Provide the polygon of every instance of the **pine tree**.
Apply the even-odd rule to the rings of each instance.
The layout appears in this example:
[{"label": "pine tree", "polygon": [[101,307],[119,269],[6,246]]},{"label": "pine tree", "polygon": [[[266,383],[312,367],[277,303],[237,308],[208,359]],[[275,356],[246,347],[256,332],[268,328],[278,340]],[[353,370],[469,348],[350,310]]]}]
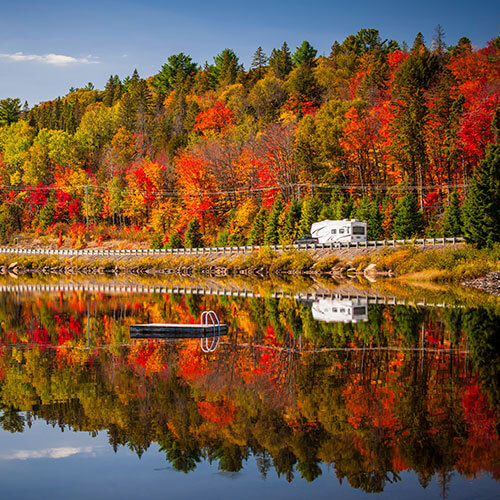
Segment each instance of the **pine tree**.
[{"label": "pine tree", "polygon": [[104,104],[109,107],[112,106],[115,88],[115,84],[114,77],[111,75],[108,80],[105,86],[103,100]]},{"label": "pine tree", "polygon": [[38,218],[39,224],[41,228],[45,229],[49,226],[54,223],[55,209],[55,199],[52,194],[47,200],[45,204],[39,213]]},{"label": "pine tree", "polygon": [[368,221],[370,217],[371,205],[370,200],[367,198],[362,198],[359,203],[357,207],[355,208],[353,213],[353,217],[358,219],[361,221]]},{"label": "pine tree", "polygon": [[0,125],[9,125],[14,122],[18,120],[21,112],[21,108],[20,99],[7,98],[0,100]]},{"label": "pine tree", "polygon": [[341,220],[350,218],[353,208],[353,200],[350,195],[346,196],[341,190],[340,188],[335,188],[332,192],[330,204],[332,208],[333,216],[333,220]]},{"label": "pine tree", "polygon": [[248,245],[259,245],[263,244],[265,235],[268,215],[265,208],[261,208],[256,217],[252,226],[248,241]]},{"label": "pine tree", "polygon": [[380,209],[380,202],[376,199],[371,202],[370,207],[369,213],[367,221],[367,240],[380,240],[383,236],[383,229],[382,225],[383,221],[383,217],[382,213]]},{"label": "pine tree", "polygon": [[312,198],[308,198],[303,202],[300,223],[300,227],[301,235],[303,235],[311,232],[311,225],[314,223],[320,221],[319,216],[322,210],[323,206],[321,200],[315,197],[310,197]]},{"label": "pine tree", "polygon": [[261,46],[259,46],[254,54],[252,63],[251,68],[256,70],[257,78],[260,79],[262,78],[264,73],[264,69],[267,63],[267,58]]},{"label": "pine tree", "polygon": [[500,111],[498,108],[492,123],[495,135],[495,144],[490,144],[487,149],[486,156],[477,169],[470,183],[464,208],[465,216],[464,235],[467,241],[481,247],[490,246],[495,242],[500,241],[500,145],[498,140],[500,132]]},{"label": "pine tree", "polygon": [[294,200],[291,205],[289,210],[287,214],[286,220],[284,225],[281,243],[286,244],[290,244],[301,235],[299,234],[300,230],[301,206],[299,202]]},{"label": "pine tree", "polygon": [[276,245],[279,243],[280,235],[279,218],[281,213],[283,209],[283,201],[281,196],[277,196],[274,201],[272,208],[271,213],[268,220],[265,232],[264,243],[267,245]]},{"label": "pine tree", "polygon": [[214,57],[215,66],[214,70],[219,87],[223,87],[235,83],[237,73],[240,67],[238,58],[232,49],[225,48],[221,53]]},{"label": "pine tree", "polygon": [[174,232],[170,237],[169,241],[166,246],[166,248],[182,248],[182,241],[181,236],[178,232]]},{"label": "pine tree", "polygon": [[203,241],[200,224],[199,220],[195,217],[189,222],[187,230],[186,230],[184,243],[186,248],[198,248],[203,246]]},{"label": "pine tree", "polygon": [[443,217],[443,236],[447,237],[450,236],[461,236],[463,233],[463,224],[462,209],[461,211],[458,195],[456,191],[455,191],[450,194],[448,205],[445,210]]},{"label": "pine tree", "polygon": [[384,238],[392,238],[393,234],[394,203],[391,197],[387,196],[383,199],[382,208],[382,221],[381,226],[382,233]]},{"label": "pine tree", "polygon": [[315,57],[316,57],[317,51],[308,41],[304,40],[300,46],[296,48],[296,50],[292,57],[293,62],[295,66],[304,65],[311,67],[313,66]]},{"label": "pine tree", "polygon": [[291,54],[287,44],[285,41],[280,49],[273,49],[273,50],[269,59],[269,65],[271,73],[277,78],[281,79],[285,79],[292,69],[293,64]]},{"label": "pine tree", "polygon": [[393,221],[393,228],[397,238],[409,238],[419,234],[423,228],[423,215],[419,207],[417,199],[413,192],[410,192],[400,199],[396,207],[394,220]]}]

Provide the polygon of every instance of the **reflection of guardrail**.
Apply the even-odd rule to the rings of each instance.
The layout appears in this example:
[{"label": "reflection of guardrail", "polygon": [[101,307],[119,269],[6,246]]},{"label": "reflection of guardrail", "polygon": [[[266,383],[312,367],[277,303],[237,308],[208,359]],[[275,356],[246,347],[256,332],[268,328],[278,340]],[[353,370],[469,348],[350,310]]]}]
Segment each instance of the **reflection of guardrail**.
[{"label": "reflection of guardrail", "polygon": [[412,300],[399,298],[395,296],[383,296],[342,293],[311,293],[278,291],[263,293],[247,289],[206,288],[194,287],[170,287],[159,284],[149,285],[138,284],[134,285],[124,284],[101,284],[87,283],[83,284],[65,283],[58,284],[30,284],[0,285],[0,292],[21,293],[79,292],[114,294],[134,293],[151,294],[157,293],[164,294],[218,295],[235,297],[250,298],[288,298],[303,301],[316,301],[322,299],[347,300],[364,300],[367,304],[374,305],[378,304],[385,305],[405,305],[425,307],[455,307],[444,302],[428,302],[424,299],[420,300]]},{"label": "reflection of guardrail", "polygon": [[[205,254],[250,253],[264,247],[260,246],[227,246],[225,247],[193,248],[161,249],[85,249],[81,250],[59,249],[44,249],[12,248],[8,247],[0,248],[0,254],[37,255],[80,256],[111,256],[115,257],[136,256],[190,255]],[[430,246],[441,245],[452,245],[463,242],[464,238],[455,237],[451,238],[432,238],[405,240],[382,240],[362,242],[342,242],[322,244],[315,243],[288,245],[272,245],[268,247],[275,251],[302,250],[332,250],[344,248],[394,247],[408,245]]]}]

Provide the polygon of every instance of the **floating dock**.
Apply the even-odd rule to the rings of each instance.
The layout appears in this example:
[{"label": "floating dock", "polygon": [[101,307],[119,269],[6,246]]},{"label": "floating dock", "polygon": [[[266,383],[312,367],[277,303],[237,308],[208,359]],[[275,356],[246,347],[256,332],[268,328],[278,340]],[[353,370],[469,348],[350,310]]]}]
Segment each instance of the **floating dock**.
[{"label": "floating dock", "polygon": [[130,326],[130,335],[131,339],[177,339],[194,338],[198,339],[209,338],[228,334],[228,326],[224,324],[217,325],[209,324],[168,324],[152,323],[150,324],[138,324]]}]

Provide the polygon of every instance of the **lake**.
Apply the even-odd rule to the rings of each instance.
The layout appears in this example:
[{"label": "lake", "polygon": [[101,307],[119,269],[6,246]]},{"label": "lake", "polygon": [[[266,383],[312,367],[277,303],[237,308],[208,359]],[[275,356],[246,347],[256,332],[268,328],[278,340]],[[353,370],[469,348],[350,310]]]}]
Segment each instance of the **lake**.
[{"label": "lake", "polygon": [[[3,498],[195,498],[324,498],[415,498],[489,499],[500,498],[500,303],[453,292],[394,291],[390,286],[306,282],[270,284],[256,282],[232,283],[211,281],[172,283],[65,282],[4,280],[0,284],[0,472]],[[213,311],[228,328],[228,335],[210,334],[208,339],[130,339],[130,325],[148,323],[199,323],[203,311]]]}]

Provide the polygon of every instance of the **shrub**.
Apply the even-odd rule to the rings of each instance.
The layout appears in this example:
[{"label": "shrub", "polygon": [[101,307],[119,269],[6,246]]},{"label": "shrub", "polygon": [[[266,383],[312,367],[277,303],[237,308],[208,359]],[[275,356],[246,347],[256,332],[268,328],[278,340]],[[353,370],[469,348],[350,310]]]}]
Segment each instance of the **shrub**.
[{"label": "shrub", "polygon": [[81,223],[76,223],[69,227],[69,233],[71,240],[71,247],[74,249],[83,249],[86,245],[85,241],[86,233],[86,226]]},{"label": "shrub", "polygon": [[163,243],[161,235],[157,234],[154,234],[151,240],[150,247],[150,248],[155,249],[162,249],[163,247]]},{"label": "shrub", "polygon": [[328,257],[327,257],[320,260],[314,265],[313,269],[319,272],[331,272],[335,266],[339,264],[341,261],[337,256],[333,255]]},{"label": "shrub", "polygon": [[361,255],[356,257],[351,261],[351,267],[355,268],[358,272],[362,271],[370,264],[371,260],[370,256],[365,255]]}]

